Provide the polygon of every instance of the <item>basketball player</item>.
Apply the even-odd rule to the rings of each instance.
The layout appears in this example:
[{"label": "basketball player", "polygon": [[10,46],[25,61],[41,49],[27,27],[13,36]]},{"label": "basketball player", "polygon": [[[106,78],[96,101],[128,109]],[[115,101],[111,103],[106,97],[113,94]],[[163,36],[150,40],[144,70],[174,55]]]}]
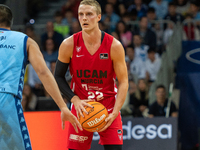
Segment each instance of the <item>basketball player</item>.
[{"label": "basketball player", "polygon": [[[73,104],[71,110],[73,114],[81,114],[83,117],[83,112],[87,113],[84,107],[87,103],[88,100],[94,100],[100,102],[107,108],[109,115],[106,119],[107,124],[105,126],[99,133],[100,137],[100,144],[103,145],[105,150],[121,150],[123,142],[122,124],[120,112],[119,112],[124,102],[128,87],[128,81],[124,50],[120,42],[115,39],[111,36],[99,30],[98,23],[101,19],[101,8],[99,4],[96,0],[82,0],[78,9],[78,16],[82,31],[75,34],[63,41],[59,49],[59,54],[55,72],[55,77],[61,91]],[[77,134],[71,125],[68,130],[68,148],[71,150],[90,150],[93,133],[83,130]],[[71,89],[70,88],[65,80],[65,74],[69,66],[70,68],[70,72],[72,76]],[[116,75],[119,82],[118,90],[116,93],[115,83]]]},{"label": "basketball player", "polygon": [[61,111],[61,118],[63,123],[67,120],[71,122],[77,132],[78,132],[77,126],[82,129],[77,119],[69,110],[63,100],[61,96],[56,82],[52,74],[46,65],[38,46],[35,41],[34,41],[26,35],[22,33],[10,30],[11,28],[13,18],[11,10],[6,6],[1,4],[0,7],[0,150],[32,150],[28,132],[24,118],[21,104],[23,84],[25,69],[28,60],[29,60],[39,77],[47,91],[48,91],[59,107]]}]

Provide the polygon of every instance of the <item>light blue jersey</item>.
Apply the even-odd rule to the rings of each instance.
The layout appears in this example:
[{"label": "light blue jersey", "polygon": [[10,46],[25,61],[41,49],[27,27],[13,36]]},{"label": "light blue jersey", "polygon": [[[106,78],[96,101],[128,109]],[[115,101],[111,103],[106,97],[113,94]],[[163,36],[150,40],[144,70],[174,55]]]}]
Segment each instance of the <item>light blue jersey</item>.
[{"label": "light blue jersey", "polygon": [[27,54],[26,45],[28,36],[22,33],[1,28],[0,29],[0,150],[32,150],[28,131],[24,117],[23,112],[21,104],[23,84],[24,80],[25,68],[27,61]]},{"label": "light blue jersey", "polygon": [[10,93],[15,95],[16,96],[21,99],[22,98],[23,80],[24,82],[25,67],[27,63],[27,54],[26,45],[28,36],[24,34],[19,32],[7,30],[7,29],[0,28],[0,92]]}]

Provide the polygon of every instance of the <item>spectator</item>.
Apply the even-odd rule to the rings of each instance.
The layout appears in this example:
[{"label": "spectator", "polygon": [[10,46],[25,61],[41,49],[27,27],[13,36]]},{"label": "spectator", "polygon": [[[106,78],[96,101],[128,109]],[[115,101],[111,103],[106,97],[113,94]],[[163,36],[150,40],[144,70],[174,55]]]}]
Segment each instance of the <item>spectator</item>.
[{"label": "spectator", "polygon": [[55,71],[56,61],[56,60],[52,60],[50,63],[50,70],[52,73],[53,75]]},{"label": "spectator", "polygon": [[129,58],[127,57],[129,56],[125,56],[126,65],[127,67],[128,77],[129,81],[130,79],[134,81],[133,79],[133,75],[131,73],[130,66],[130,62],[131,62]]},{"label": "spectator", "polygon": [[166,15],[168,11],[168,2],[163,0],[155,0],[149,3],[149,7],[153,7],[155,9],[157,18],[159,19],[163,19]]},{"label": "spectator", "polygon": [[23,94],[22,93],[22,97],[21,104],[24,112],[25,111],[30,111],[29,106],[28,108],[29,102],[29,101],[27,97],[27,95]]},{"label": "spectator", "polygon": [[24,84],[23,93],[25,96],[25,100],[27,101],[23,101],[27,103],[23,106],[26,106],[24,107],[27,111],[27,109],[30,110],[35,110],[36,109],[37,101],[37,96],[33,93],[31,88],[30,85],[26,84]]},{"label": "spectator", "polygon": [[124,116],[132,115],[132,113],[134,109],[134,108],[131,102],[135,100],[135,92],[137,88],[136,84],[135,83],[132,79],[129,79],[129,90],[128,90],[126,98],[124,103],[121,109],[121,113],[123,117]]},{"label": "spectator", "polygon": [[134,108],[133,111],[133,116],[136,117],[147,117],[148,115],[148,100],[149,98],[148,93],[149,91],[148,86],[145,80],[146,79],[139,79],[138,82],[137,87],[135,93],[135,99],[133,96],[131,99],[130,104],[132,104]]},{"label": "spectator", "polygon": [[106,0],[107,2],[105,3],[109,4],[108,3],[113,5],[113,12],[117,14],[118,15],[120,15],[119,8],[120,3],[118,2],[121,0]]},{"label": "spectator", "polygon": [[187,0],[175,0],[175,3],[177,7],[176,8],[176,12],[184,16],[186,15],[186,14],[189,10],[190,6],[190,2]]},{"label": "spectator", "polygon": [[168,44],[170,36],[171,37],[173,33],[174,24],[172,22],[167,24],[167,28],[164,30],[164,34],[163,39],[164,49],[166,49],[166,45]]},{"label": "spectator", "polygon": [[81,31],[81,27],[78,21],[74,22],[73,21],[72,26],[70,31],[70,35],[71,35],[80,31]]},{"label": "spectator", "polygon": [[121,17],[128,12],[127,11],[127,10],[124,4],[122,3],[118,5],[119,13],[120,18]]},{"label": "spectator", "polygon": [[152,26],[152,30],[155,32],[157,41],[156,42],[156,51],[161,55],[163,51],[163,36],[164,32],[163,29],[164,31],[162,24],[160,23],[155,23],[153,28]]},{"label": "spectator", "polygon": [[77,21],[77,19],[73,16],[73,12],[69,9],[65,11],[64,18],[62,20],[62,24],[70,26],[70,30],[71,29],[72,23]]},{"label": "spectator", "polygon": [[54,27],[53,22],[50,21],[46,23],[46,32],[41,35],[41,43],[44,50],[46,40],[50,38],[52,38],[55,43],[55,48],[58,49],[60,45],[64,38],[63,38],[62,34],[58,33],[59,32],[54,31]]},{"label": "spectator", "polygon": [[[126,26],[127,24],[130,29],[131,25],[129,25],[130,20],[131,22],[131,17],[132,17],[130,13],[126,13],[122,15],[121,18],[121,19],[125,22]],[[135,20],[136,20],[136,19],[135,18]]]},{"label": "spectator", "polygon": [[111,19],[109,20],[110,24],[110,26],[109,33],[113,33],[111,32],[115,31],[115,27],[117,23],[118,21],[119,23],[120,18],[114,11],[113,4],[109,3],[107,3],[105,7],[105,14],[103,15],[102,16],[101,20],[103,21],[107,18]]},{"label": "spectator", "polygon": [[153,31],[149,28],[148,27],[148,21],[147,17],[142,17],[140,20],[139,27],[140,28],[133,33],[136,34],[137,34],[141,36],[143,40],[142,39],[142,44],[148,45],[150,47],[156,48],[156,41],[157,41],[155,32]]},{"label": "spectator", "polygon": [[[28,66],[28,83],[31,87],[32,91],[37,97],[40,96],[44,96],[44,88],[38,76],[33,68],[33,67],[30,63]],[[48,62],[46,62],[47,67],[50,68],[50,63]]]},{"label": "spectator", "polygon": [[132,34],[128,29],[126,24],[124,23],[126,22],[120,21],[119,21],[116,26],[116,32],[118,35],[123,46],[126,47],[131,44],[132,38]]},{"label": "spectator", "polygon": [[174,22],[175,23],[179,22],[178,21],[182,22],[184,19],[184,17],[180,14],[176,12],[176,4],[174,2],[170,2],[168,6],[168,14],[163,18],[166,20],[170,20]]},{"label": "spectator", "polygon": [[36,42],[39,46],[40,48],[41,46],[40,40],[41,40],[39,36],[35,33],[34,27],[31,25],[26,25],[25,30],[25,34],[27,34],[27,36],[31,38],[36,41]]},{"label": "spectator", "polygon": [[[150,104],[149,111],[149,116],[150,118],[158,116],[166,116],[166,112],[168,103],[168,99],[166,97],[166,90],[164,86],[163,85],[159,85],[158,87],[157,85],[156,92],[156,102],[154,102],[151,106]],[[169,116],[175,117],[179,116],[178,115],[177,109],[174,103],[172,102],[171,101]]]},{"label": "spectator", "polygon": [[148,8],[144,3],[143,5],[143,0],[134,0],[134,4],[130,5],[127,10],[129,12],[133,12],[131,11],[136,10],[137,14],[137,16],[139,19],[144,16],[146,16],[146,15]]},{"label": "spectator", "polygon": [[191,1],[190,4],[190,8],[189,13],[191,13],[193,17],[193,19],[197,19],[196,20],[200,19],[199,5],[197,1]]},{"label": "spectator", "polygon": [[192,15],[188,13],[187,13],[185,17],[186,17],[185,22],[185,24],[183,28],[183,40],[200,40],[200,32],[198,28],[196,27],[198,26],[195,26],[192,20]]},{"label": "spectator", "polygon": [[46,40],[45,43],[45,47],[43,48],[46,48],[42,51],[45,61],[48,61],[49,63],[53,61],[57,60],[58,56],[58,51],[59,50],[55,49],[55,44],[53,40],[53,39],[50,38]]},{"label": "spectator", "polygon": [[155,50],[151,48],[148,51],[148,57],[146,61],[145,62],[146,73],[146,77],[149,82],[154,82],[156,80],[157,74],[160,68],[161,64],[161,60],[158,56],[158,55],[156,56]]},{"label": "spectator", "polygon": [[143,62],[140,57],[136,57],[135,54],[134,46],[133,45],[129,45],[128,47],[127,45],[126,52],[126,60],[130,61],[130,72],[134,77],[134,81],[137,82],[138,78],[145,78],[145,66]]},{"label": "spectator", "polygon": [[75,18],[78,18],[78,8],[81,0],[67,0],[65,4],[63,5],[61,9],[62,9],[62,13],[64,17],[65,12],[70,9],[72,11]]},{"label": "spectator", "polygon": [[66,98],[63,96],[62,96],[64,101],[66,104],[69,110],[71,110],[71,102],[66,99],[68,98]]},{"label": "spectator", "polygon": [[136,57],[142,58],[140,59],[144,62],[145,62],[147,58],[147,52],[149,48],[149,46],[144,44],[142,44],[142,39],[140,35],[135,34],[133,37],[133,45],[134,43]]},{"label": "spectator", "polygon": [[108,29],[106,25],[105,25],[103,21],[100,21],[98,22],[100,30],[105,32],[108,33]]},{"label": "spectator", "polygon": [[54,25],[54,31],[56,31],[61,34],[62,34],[64,38],[68,37],[69,35],[70,29],[68,25],[64,24],[62,24],[62,18],[63,20],[61,11],[56,11],[54,15],[55,20]]},{"label": "spectator", "polygon": [[149,28],[154,27],[154,22],[153,21],[157,20],[156,13],[155,14],[155,9],[152,7],[150,7],[147,12],[148,23],[149,21],[148,26]]}]

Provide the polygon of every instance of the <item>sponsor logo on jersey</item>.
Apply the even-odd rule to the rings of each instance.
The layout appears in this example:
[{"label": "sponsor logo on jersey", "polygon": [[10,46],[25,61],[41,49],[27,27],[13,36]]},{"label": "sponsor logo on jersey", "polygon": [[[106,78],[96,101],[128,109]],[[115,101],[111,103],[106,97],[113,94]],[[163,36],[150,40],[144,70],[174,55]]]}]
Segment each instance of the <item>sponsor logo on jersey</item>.
[{"label": "sponsor logo on jersey", "polygon": [[114,108],[109,108],[111,109],[107,109],[107,111],[110,111]]},{"label": "sponsor logo on jersey", "polygon": [[[77,70],[77,77],[80,78],[81,78],[81,83],[85,84],[88,83],[86,84],[90,83],[99,84],[103,84],[103,82],[102,78],[107,78],[107,71],[98,70],[100,71],[95,70],[91,71],[92,70]],[[84,79],[85,78],[87,79]]]},{"label": "sponsor logo on jersey", "polygon": [[0,47],[1,48],[11,49],[15,49],[16,47],[16,45],[5,45],[1,44]]},{"label": "sponsor logo on jersey", "polygon": [[107,71],[98,70],[100,71],[95,70],[91,71],[92,70],[77,70],[77,77],[80,78],[84,77],[87,78],[107,78]]},{"label": "sponsor logo on jersey", "polygon": [[0,33],[5,33],[2,31],[0,31]]},{"label": "sponsor logo on jersey", "polygon": [[86,136],[81,136],[73,134],[70,134],[69,140],[71,140],[83,143],[84,141],[88,139],[88,137]]},{"label": "sponsor logo on jersey", "polygon": [[0,36],[0,41],[5,40],[6,40],[6,36]]},{"label": "sponsor logo on jersey", "polygon": [[101,80],[95,79],[81,79],[81,83],[87,84],[86,83],[88,84],[89,83],[99,84],[103,84],[103,80],[99,79]]},{"label": "sponsor logo on jersey", "polygon": [[118,135],[120,142],[122,139],[122,135]]},{"label": "sponsor logo on jersey", "polygon": [[100,59],[108,59],[108,53],[101,53],[100,55]]},{"label": "sponsor logo on jersey", "polygon": [[80,52],[81,48],[81,46],[76,46],[76,51],[79,52]]},{"label": "sponsor logo on jersey", "polygon": [[120,129],[116,131],[119,133],[117,134],[122,134],[122,130]]},{"label": "sponsor logo on jersey", "polygon": [[76,55],[77,58],[85,56],[83,55]]},{"label": "sponsor logo on jersey", "polygon": [[96,118],[93,120],[89,122],[86,123],[91,127],[95,125],[105,118],[106,116],[104,113],[100,118]]}]

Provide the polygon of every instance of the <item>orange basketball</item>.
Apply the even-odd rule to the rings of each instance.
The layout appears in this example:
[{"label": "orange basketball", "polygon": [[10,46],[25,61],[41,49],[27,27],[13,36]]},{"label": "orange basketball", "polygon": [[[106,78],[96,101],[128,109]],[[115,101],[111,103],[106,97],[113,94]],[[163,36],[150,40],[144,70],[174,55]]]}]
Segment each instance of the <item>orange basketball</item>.
[{"label": "orange basketball", "polygon": [[85,108],[88,113],[88,115],[83,112],[84,118],[79,114],[79,121],[83,128],[84,129],[90,132],[97,132],[104,127],[105,123],[106,123],[105,120],[108,116],[108,113],[106,108],[101,103],[97,102],[87,102],[94,107],[95,108],[93,108],[86,106],[85,107]]}]

